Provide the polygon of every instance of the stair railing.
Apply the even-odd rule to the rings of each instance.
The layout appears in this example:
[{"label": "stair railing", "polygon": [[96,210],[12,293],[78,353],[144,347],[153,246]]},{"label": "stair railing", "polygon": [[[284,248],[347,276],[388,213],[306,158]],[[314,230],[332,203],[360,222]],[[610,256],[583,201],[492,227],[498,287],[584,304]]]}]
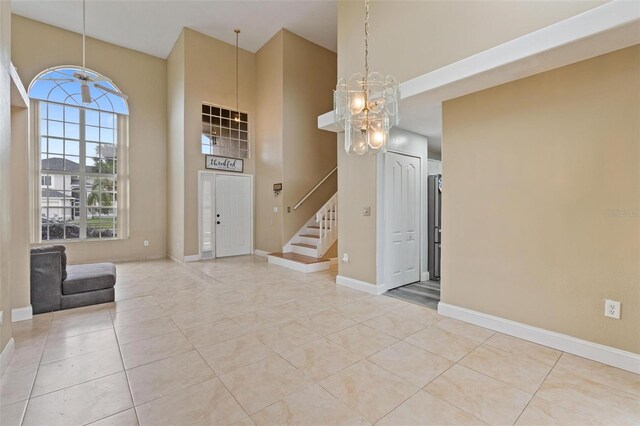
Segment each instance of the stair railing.
[{"label": "stair railing", "polygon": [[293,208],[293,210],[295,210],[299,208],[306,200],[309,197],[328,179],[331,175],[337,171],[337,166],[333,169],[322,179],[309,191],[307,193]]},{"label": "stair railing", "polygon": [[336,240],[338,236],[338,205],[338,195],[336,192],[316,214],[316,221],[319,226],[318,257],[322,256]]}]

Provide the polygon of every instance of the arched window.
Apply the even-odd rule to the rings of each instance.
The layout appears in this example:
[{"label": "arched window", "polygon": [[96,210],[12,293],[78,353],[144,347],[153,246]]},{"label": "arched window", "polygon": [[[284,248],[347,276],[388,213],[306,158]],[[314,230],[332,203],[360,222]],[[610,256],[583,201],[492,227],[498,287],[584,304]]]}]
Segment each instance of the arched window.
[{"label": "arched window", "polygon": [[80,68],[63,66],[45,70],[33,80],[29,88],[29,95],[32,101],[34,136],[32,152],[38,154],[38,158],[32,158],[33,176],[38,176],[33,186],[34,199],[39,207],[39,214],[34,214],[34,242],[57,240],[72,240],[122,238],[127,236],[127,147],[128,107],[125,95],[107,78],[93,71]]}]

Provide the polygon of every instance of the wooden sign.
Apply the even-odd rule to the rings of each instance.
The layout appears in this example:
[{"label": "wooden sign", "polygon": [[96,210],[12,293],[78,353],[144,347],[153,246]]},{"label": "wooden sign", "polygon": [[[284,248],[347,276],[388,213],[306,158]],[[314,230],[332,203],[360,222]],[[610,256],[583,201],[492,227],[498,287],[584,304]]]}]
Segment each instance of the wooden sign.
[{"label": "wooden sign", "polygon": [[242,173],[244,160],[235,158],[224,157],[212,155],[205,155],[205,165],[206,169],[210,169],[233,172],[237,172]]}]

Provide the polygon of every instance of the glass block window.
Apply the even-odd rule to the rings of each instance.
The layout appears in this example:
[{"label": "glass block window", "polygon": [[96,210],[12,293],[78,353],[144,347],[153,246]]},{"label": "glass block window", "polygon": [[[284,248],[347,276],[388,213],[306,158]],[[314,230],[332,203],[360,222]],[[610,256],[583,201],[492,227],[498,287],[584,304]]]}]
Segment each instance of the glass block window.
[{"label": "glass block window", "polygon": [[204,154],[210,154],[245,159],[249,158],[249,133],[248,114],[224,107],[203,103],[202,106],[202,123],[201,152]]}]

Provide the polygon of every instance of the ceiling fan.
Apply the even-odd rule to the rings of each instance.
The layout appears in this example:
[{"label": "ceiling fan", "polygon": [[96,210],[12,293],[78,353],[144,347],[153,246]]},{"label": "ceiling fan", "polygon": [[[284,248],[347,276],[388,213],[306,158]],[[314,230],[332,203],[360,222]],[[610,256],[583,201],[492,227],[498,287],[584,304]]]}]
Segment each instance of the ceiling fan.
[{"label": "ceiling fan", "polygon": [[83,0],[83,20],[82,43],[82,71],[73,73],[73,79],[69,78],[54,78],[50,80],[61,82],[80,82],[81,86],[81,96],[83,104],[88,104],[92,102],[90,87],[90,83],[94,87],[104,92],[109,93],[127,100],[128,96],[118,91],[112,89],[100,83],[105,82],[113,85],[113,82],[109,79],[103,76],[97,76],[90,72],[86,68],[86,0]]}]

